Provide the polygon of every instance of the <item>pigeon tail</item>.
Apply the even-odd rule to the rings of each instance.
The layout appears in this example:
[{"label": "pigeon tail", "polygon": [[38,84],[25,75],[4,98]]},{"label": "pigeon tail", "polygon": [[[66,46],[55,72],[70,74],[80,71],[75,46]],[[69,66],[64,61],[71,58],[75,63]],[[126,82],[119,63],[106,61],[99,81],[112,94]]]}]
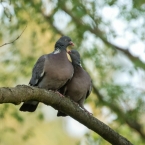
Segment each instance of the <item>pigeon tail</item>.
[{"label": "pigeon tail", "polygon": [[64,117],[68,116],[68,115],[60,111],[58,111],[57,116],[60,117]]},{"label": "pigeon tail", "polygon": [[39,103],[40,102],[36,102],[36,100],[34,105],[33,100],[31,104],[31,102],[27,102],[23,103],[23,104],[20,108],[19,110],[22,111],[27,112],[25,111],[30,112],[34,112],[36,109]]}]

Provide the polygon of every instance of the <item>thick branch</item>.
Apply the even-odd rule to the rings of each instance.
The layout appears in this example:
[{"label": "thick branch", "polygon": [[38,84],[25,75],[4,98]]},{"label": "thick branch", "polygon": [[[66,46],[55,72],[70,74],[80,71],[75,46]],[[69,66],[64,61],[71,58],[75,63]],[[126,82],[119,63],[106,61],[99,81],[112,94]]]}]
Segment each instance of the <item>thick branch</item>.
[{"label": "thick branch", "polygon": [[90,129],[97,133],[110,143],[114,145],[132,145],[127,139],[117,133],[108,126],[102,122],[85,112],[81,109],[74,103],[69,99],[64,97],[60,97],[59,94],[55,93],[51,91],[47,91],[43,89],[36,88],[23,85],[20,85],[14,88],[9,88],[3,87],[5,88],[0,88],[0,104],[5,103],[9,103],[18,104],[24,101],[31,100],[37,100],[44,103],[44,104],[49,105],[58,110],[60,110],[66,113],[78,121],[83,124]]}]

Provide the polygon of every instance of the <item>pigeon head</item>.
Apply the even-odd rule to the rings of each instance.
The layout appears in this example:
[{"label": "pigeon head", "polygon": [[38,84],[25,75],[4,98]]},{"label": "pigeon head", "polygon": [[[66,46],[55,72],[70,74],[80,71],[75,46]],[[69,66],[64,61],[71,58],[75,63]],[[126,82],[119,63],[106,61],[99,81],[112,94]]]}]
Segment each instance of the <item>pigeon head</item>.
[{"label": "pigeon head", "polygon": [[70,55],[72,62],[73,65],[77,65],[81,66],[80,57],[80,55],[78,51],[76,50],[70,50],[66,52]]},{"label": "pigeon head", "polygon": [[65,49],[69,46],[72,45],[70,46],[74,46],[74,44],[71,40],[71,38],[67,36],[63,36],[56,42],[55,47],[55,49],[59,48],[60,49]]}]

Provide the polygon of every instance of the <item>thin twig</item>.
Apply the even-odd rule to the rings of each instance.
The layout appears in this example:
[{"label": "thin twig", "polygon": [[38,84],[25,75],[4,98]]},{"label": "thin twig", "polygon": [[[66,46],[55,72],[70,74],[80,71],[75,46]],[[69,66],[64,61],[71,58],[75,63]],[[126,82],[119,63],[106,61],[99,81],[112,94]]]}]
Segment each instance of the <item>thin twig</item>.
[{"label": "thin twig", "polygon": [[7,45],[13,43],[20,38],[23,33],[25,30],[27,26],[27,24],[21,33],[17,38],[10,42],[6,43],[4,43],[4,44],[0,46],[1,47],[5,45]]}]

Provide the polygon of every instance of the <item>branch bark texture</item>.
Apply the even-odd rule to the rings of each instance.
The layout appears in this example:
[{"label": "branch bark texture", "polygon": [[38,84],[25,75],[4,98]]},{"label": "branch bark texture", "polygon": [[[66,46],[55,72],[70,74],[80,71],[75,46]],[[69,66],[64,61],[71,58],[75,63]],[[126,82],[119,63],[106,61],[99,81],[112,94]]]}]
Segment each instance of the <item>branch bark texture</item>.
[{"label": "branch bark texture", "polygon": [[91,115],[85,112],[80,108],[79,108],[77,104],[72,102],[70,99],[63,97],[62,98],[59,94],[52,91],[48,91],[46,90],[28,86],[24,85],[18,85],[17,87],[11,88],[6,87],[0,88],[0,104],[4,103],[8,103],[19,104],[22,102],[30,100],[37,100],[47,105],[49,105],[53,107],[55,109],[60,110],[66,113],[73,118],[84,125],[98,134],[102,137],[109,142],[114,145],[133,145],[128,140],[113,130],[108,126]]}]

